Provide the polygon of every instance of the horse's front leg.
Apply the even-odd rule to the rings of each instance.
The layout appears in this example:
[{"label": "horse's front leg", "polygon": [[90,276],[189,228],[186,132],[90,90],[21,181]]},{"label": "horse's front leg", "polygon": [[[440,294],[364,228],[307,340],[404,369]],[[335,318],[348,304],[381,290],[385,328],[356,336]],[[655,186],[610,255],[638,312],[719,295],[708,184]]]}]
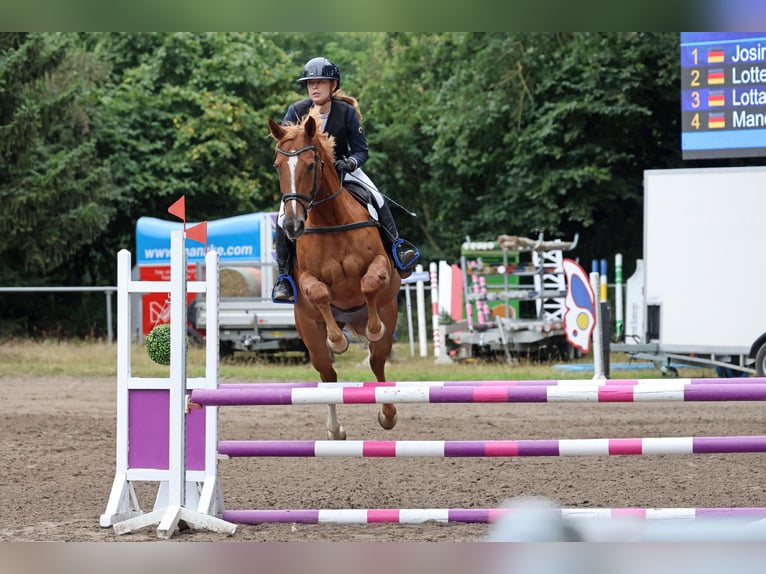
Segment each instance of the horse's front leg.
[{"label": "horse's front leg", "polygon": [[336,354],[340,354],[346,351],[349,346],[349,342],[346,336],[340,328],[334,318],[330,306],[330,293],[327,285],[311,274],[305,273],[300,277],[300,287],[303,295],[313,304],[320,314],[326,326],[327,334],[327,342],[330,349]]},{"label": "horse's front leg", "polygon": [[328,438],[331,440],[345,440],[347,435],[343,425],[340,423],[338,418],[335,404],[328,404],[328,411],[327,426]]},{"label": "horse's front leg", "polygon": [[361,279],[361,291],[366,300],[368,315],[366,330],[366,336],[370,342],[375,342],[380,341],[386,333],[386,328],[380,317],[378,307],[378,298],[380,294],[388,290],[389,283],[391,279],[390,273],[391,267],[387,257],[383,255],[379,255],[374,259]]},{"label": "horse's front leg", "polygon": [[[312,364],[319,373],[322,382],[337,382],[337,374],[333,366],[331,357],[326,342],[326,329],[323,324],[307,317],[309,311],[305,307],[303,298],[296,303],[296,326],[301,337],[309,351]],[[329,440],[344,440],[347,434],[337,415],[336,405],[328,404],[327,430]]]}]

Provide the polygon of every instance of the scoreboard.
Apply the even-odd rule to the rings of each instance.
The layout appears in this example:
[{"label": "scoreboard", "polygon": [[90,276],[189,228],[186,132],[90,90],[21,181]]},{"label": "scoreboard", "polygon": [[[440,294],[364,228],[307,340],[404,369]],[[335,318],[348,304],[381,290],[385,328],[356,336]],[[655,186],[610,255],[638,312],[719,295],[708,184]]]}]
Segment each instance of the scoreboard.
[{"label": "scoreboard", "polygon": [[736,32],[692,33],[681,33],[680,49],[682,86],[681,102],[682,110],[682,159],[698,159],[766,156],[766,32]]}]

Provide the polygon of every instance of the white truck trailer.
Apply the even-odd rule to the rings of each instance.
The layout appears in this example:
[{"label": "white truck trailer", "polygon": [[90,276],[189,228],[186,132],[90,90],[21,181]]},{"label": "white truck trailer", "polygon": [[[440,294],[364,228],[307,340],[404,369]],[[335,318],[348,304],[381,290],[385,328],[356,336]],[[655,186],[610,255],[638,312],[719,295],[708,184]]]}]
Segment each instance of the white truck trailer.
[{"label": "white truck trailer", "polygon": [[625,344],[612,345],[611,349],[663,364],[663,373],[672,375],[678,373],[671,363],[716,367],[719,376],[766,375],[766,262],[763,255],[766,242],[766,167],[735,167],[644,171],[644,192],[643,258],[627,284]]}]

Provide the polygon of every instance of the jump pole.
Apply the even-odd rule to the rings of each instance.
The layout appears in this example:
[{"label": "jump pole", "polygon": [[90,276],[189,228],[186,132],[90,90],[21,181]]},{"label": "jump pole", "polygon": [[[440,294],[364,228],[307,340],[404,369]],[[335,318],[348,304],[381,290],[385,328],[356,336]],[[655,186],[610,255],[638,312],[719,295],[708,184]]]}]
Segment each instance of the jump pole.
[{"label": "jump pole", "polygon": [[[427,334],[425,308],[425,287],[424,282],[416,282],[416,293],[417,311],[418,331],[419,356],[423,358],[427,356]],[[424,272],[422,265],[416,265],[416,273]]]},{"label": "jump pole", "polygon": [[[104,528],[112,525],[116,534],[124,534],[158,523],[157,537],[170,538],[180,524],[230,534],[235,532],[237,526],[211,515],[222,508],[221,490],[217,480],[216,457],[217,409],[206,409],[198,415],[192,438],[199,453],[201,469],[190,471],[187,462],[187,430],[186,325],[187,266],[184,231],[172,231],[171,236],[171,281],[133,282],[130,278],[130,253],[123,249],[118,255],[118,293],[117,454],[116,473],[106,510],[99,521]],[[130,370],[130,293],[145,293],[168,292],[170,296],[171,338],[170,378],[142,379],[132,377]],[[206,376],[201,380],[191,380],[192,386],[217,387],[218,328],[217,324],[218,284],[218,253],[212,250],[206,256],[206,282],[188,282],[188,292],[205,293],[212,308],[206,346]],[[146,447],[147,438],[141,436],[142,407],[157,414],[162,428],[158,428],[158,438],[166,432],[168,451],[151,454],[137,444]],[[160,487],[153,511],[143,514],[138,502],[132,481],[145,479],[160,481]],[[188,492],[186,486],[203,483],[198,493]],[[133,452],[129,452],[130,437],[134,437]],[[146,419],[147,427],[153,422]]]},{"label": "jump pole", "polygon": [[[766,436],[723,436],[719,437],[677,437],[551,440],[431,441],[308,441],[294,440],[220,441],[218,453],[225,457],[452,457],[575,456],[758,453],[766,451]],[[293,404],[293,391],[297,391],[299,402],[311,404],[329,399],[321,394],[328,390],[348,398],[347,403],[388,402],[389,396],[377,396],[378,392],[413,391],[419,398],[412,402],[433,402],[424,398],[431,390],[463,393],[490,392],[485,398],[502,398],[504,392],[543,392],[582,393],[616,392],[623,399],[642,391],[667,393],[670,386],[674,396],[668,400],[683,400],[685,391],[696,395],[696,400],[766,400],[766,379],[746,386],[716,384],[707,379],[687,379],[679,381],[630,379],[623,381],[476,381],[472,387],[464,381],[451,381],[395,383],[293,383],[287,390],[269,384],[229,385],[229,391],[265,391],[266,396],[278,390],[279,404]],[[222,513],[223,519],[242,524],[284,523],[303,524],[420,524],[431,521],[443,523],[495,523],[516,511],[506,508],[396,508],[352,509],[281,509],[227,510]],[[706,527],[708,535],[729,536],[733,527],[739,528],[737,540],[762,540],[762,534],[752,530],[766,520],[766,508],[743,508],[619,508],[551,509],[554,514],[566,521],[631,519],[659,525],[676,524],[680,529],[683,522],[694,521]],[[308,400],[301,400],[300,393],[312,394]],[[662,530],[659,539],[666,539],[670,534]],[[646,527],[649,535],[656,531],[651,527]]]},{"label": "jump pole", "polygon": [[[371,381],[349,382],[344,381],[336,382],[296,381],[264,380],[257,383],[220,383],[219,389],[285,388],[332,388],[391,387],[414,387],[453,386],[474,387],[497,386],[501,387],[514,386],[552,386],[591,387],[595,385],[612,386],[634,386],[638,385],[648,387],[653,385],[664,390],[681,389],[690,384],[699,385],[722,385],[720,378],[675,378],[673,379],[604,379],[596,381],[592,380],[569,379],[537,380],[483,380],[411,381],[391,381],[385,382]],[[766,377],[753,377],[751,378],[733,378],[726,381],[725,386],[745,384],[752,385],[766,385]]]},{"label": "jump pole", "polygon": [[618,341],[624,341],[624,323],[623,292],[623,257],[621,253],[617,253],[615,257],[615,339]]},{"label": "jump pole", "polygon": [[424,298],[425,288],[425,283],[429,278],[429,274],[423,270],[422,265],[417,265],[413,274],[405,279],[402,279],[402,288],[405,293],[406,308],[407,314],[408,334],[411,356],[415,355],[414,343],[415,339],[415,334],[413,326],[411,291],[411,286],[414,284],[416,288],[416,297],[418,320],[418,331],[417,336],[419,343],[420,356],[423,357],[427,356]]},{"label": "jump pole", "polygon": [[[600,286],[601,278],[598,272],[594,270],[589,276],[591,287],[595,297],[594,302],[594,314],[595,328],[591,334],[591,338],[594,368],[593,380],[606,379],[604,364],[604,353],[608,353],[608,349],[604,351],[603,344],[603,329],[601,307],[599,298],[601,290]],[[594,259],[594,269],[596,264]]]},{"label": "jump pole", "polygon": [[[233,522],[244,524],[283,523],[310,524],[370,524],[375,523],[420,524],[430,521],[445,523],[475,523],[490,524],[515,510],[504,508],[470,508],[466,509],[290,509],[268,510],[230,510],[223,513],[224,518]],[[557,516],[567,520],[586,519],[605,520],[622,519],[631,519],[651,521],[689,521],[709,519],[735,519],[751,522],[766,519],[766,508],[755,507],[754,508],[603,508],[581,509],[567,508],[550,510]]]},{"label": "jump pole", "polygon": [[422,457],[442,458],[465,457],[529,457],[552,456],[615,456],[636,455],[766,453],[766,436],[753,436],[676,437],[587,439],[465,440],[442,440],[380,441],[376,440],[344,441],[320,440],[228,440],[219,442],[218,454],[228,457],[303,457],[314,458],[337,457],[386,458]]},{"label": "jump pole", "polygon": [[689,384],[671,387],[656,385],[614,385],[592,384],[576,386],[417,386],[410,387],[384,386],[318,388],[314,387],[293,387],[259,386],[216,389],[203,389],[192,391],[190,402],[204,406],[279,405],[308,404],[454,403],[527,403],[572,402],[624,403],[633,402],[694,402],[727,401],[766,401],[766,385]]}]

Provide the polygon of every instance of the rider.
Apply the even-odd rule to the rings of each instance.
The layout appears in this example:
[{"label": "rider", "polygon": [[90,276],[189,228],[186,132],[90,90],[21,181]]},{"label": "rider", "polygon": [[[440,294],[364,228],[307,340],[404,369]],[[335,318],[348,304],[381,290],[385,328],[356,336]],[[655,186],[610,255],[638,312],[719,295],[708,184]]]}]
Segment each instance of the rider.
[{"label": "rider", "polygon": [[[384,245],[393,245],[392,258],[402,278],[408,277],[420,256],[418,250],[400,238],[390,209],[382,195],[361,168],[368,158],[368,148],[357,101],[340,90],[341,76],[339,68],[328,59],[317,57],[308,61],[298,82],[306,87],[308,97],[290,105],[281,124],[298,122],[313,107],[317,107],[322,121],[322,130],[335,137],[335,167],[346,184],[350,182],[364,187],[371,197],[377,216]],[[294,302],[294,295],[292,285],[288,278],[296,244],[287,238],[282,226],[284,206],[283,203],[277,221],[275,242],[278,271],[278,276],[272,291],[272,300],[280,302]]]}]

